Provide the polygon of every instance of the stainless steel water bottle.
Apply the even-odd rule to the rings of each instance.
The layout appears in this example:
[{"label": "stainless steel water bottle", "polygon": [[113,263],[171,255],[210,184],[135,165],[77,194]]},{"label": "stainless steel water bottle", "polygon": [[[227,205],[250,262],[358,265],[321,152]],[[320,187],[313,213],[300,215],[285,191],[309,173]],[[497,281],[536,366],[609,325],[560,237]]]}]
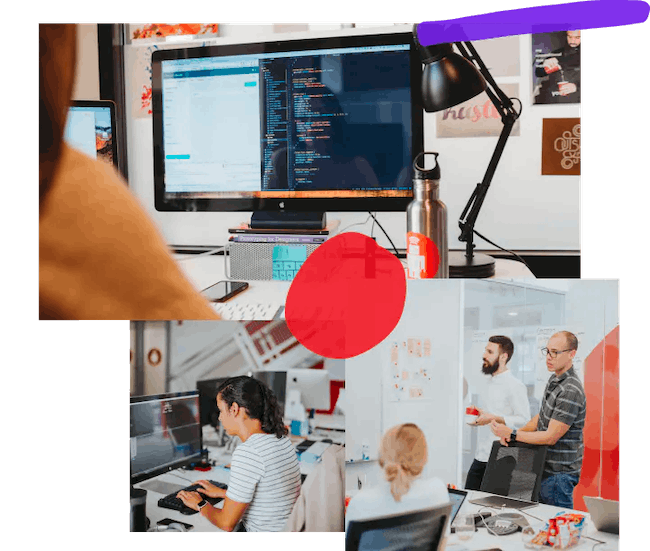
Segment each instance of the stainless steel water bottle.
[{"label": "stainless steel water bottle", "polygon": [[[407,236],[406,240],[408,272],[406,276],[410,279],[449,278],[448,257],[447,222],[447,208],[439,198],[440,167],[437,160],[438,153],[423,152],[416,157],[413,163],[414,172],[413,187],[413,201],[407,206]],[[424,164],[424,155],[435,155],[435,166],[425,171]],[[422,167],[418,164],[422,160]]]}]

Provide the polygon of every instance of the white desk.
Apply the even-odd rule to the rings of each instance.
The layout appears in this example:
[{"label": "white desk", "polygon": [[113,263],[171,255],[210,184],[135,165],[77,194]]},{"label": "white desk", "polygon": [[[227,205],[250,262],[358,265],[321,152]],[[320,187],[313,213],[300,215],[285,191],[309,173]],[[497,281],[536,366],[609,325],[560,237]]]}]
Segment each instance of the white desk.
[{"label": "white desk", "polygon": [[[133,485],[137,488],[147,489],[146,506],[146,514],[150,521],[150,529],[155,527],[158,521],[167,518],[193,525],[192,531],[204,532],[213,531],[222,532],[219,528],[215,526],[199,513],[191,515],[185,515],[175,510],[158,507],[158,500],[175,490],[160,493],[153,488],[158,482],[160,482],[179,486],[178,490],[188,486],[199,480],[205,479],[228,484],[230,470],[224,467],[230,463],[231,454],[227,453],[224,448],[209,448],[209,458],[218,462],[218,466],[214,467],[209,471],[187,471],[180,469],[162,474],[152,479]],[[317,463],[308,463],[301,460],[300,465],[301,475],[308,475],[313,469]],[[291,436],[291,440],[297,445],[306,438]],[[311,440],[319,440],[324,437],[314,434],[307,438]],[[216,507],[220,508],[224,505],[222,500]]]},{"label": "white desk", "polygon": [[[525,548],[522,539],[522,533],[518,532],[507,536],[496,536],[489,533],[486,528],[479,528],[472,538],[466,541],[460,541],[457,535],[449,534],[445,551],[482,550],[493,548],[499,548],[503,551],[520,551]],[[618,550],[618,544],[619,536],[597,531],[587,512],[579,511],[570,511],[586,516],[586,525],[583,531],[581,540],[579,545],[573,549],[577,551],[590,551],[596,542],[592,540],[583,538],[586,536],[606,543],[596,547],[595,551],[613,551]],[[560,512],[568,510],[542,504],[522,511],[515,511],[509,508],[508,512],[519,512],[526,518],[536,533],[544,527],[546,521]],[[469,514],[479,512],[490,512],[494,515],[499,512],[495,509],[487,508],[469,503],[469,499],[475,499],[489,495],[485,493],[476,491],[470,491],[458,514]],[[536,517],[543,520],[538,520],[531,517]]]},{"label": "white desk", "polygon": [[[186,276],[199,291],[205,289],[213,284],[226,279],[223,255],[176,255],[176,259]],[[268,303],[284,305],[291,281],[249,281],[249,288],[227,301],[233,305],[238,304],[242,305]],[[514,260],[496,259],[495,279],[535,278],[531,271],[523,264]],[[281,317],[284,318],[284,312]]]},{"label": "white desk", "polygon": [[[168,494],[152,490],[146,487],[158,481],[186,487],[198,480],[207,479],[228,484],[229,476],[229,470],[219,467],[214,467],[209,471],[186,471],[181,469],[173,471],[135,485],[138,488],[143,488],[147,490],[146,507],[146,514],[151,523],[150,528],[154,528],[159,520],[168,518],[193,525],[193,531],[215,531],[222,532],[215,526],[199,513],[191,515],[186,515],[174,510],[158,507],[158,500]],[[215,507],[222,508],[223,501]]]}]

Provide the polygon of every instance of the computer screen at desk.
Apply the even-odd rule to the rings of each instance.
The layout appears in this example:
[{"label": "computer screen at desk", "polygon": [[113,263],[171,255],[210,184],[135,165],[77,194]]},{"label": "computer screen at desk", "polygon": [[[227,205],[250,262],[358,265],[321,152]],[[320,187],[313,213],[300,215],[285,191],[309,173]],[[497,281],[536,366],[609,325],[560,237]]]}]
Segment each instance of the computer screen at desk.
[{"label": "computer screen at desk", "polygon": [[412,91],[420,89],[421,65],[409,32],[380,35],[362,35],[155,51],[153,55],[154,170],[156,209],[161,210],[317,210],[403,210],[411,199],[412,159],[422,148],[422,110]]},{"label": "computer screen at desk", "polygon": [[130,413],[130,463],[132,484],[151,478],[166,471],[184,466],[189,463],[200,459],[202,447],[201,429],[199,417],[199,396],[197,391],[131,398]]},{"label": "computer screen at desk", "polygon": [[68,111],[64,134],[64,138],[67,144],[84,153],[90,157],[117,166],[117,153],[115,137],[115,105],[109,101],[73,101]]}]

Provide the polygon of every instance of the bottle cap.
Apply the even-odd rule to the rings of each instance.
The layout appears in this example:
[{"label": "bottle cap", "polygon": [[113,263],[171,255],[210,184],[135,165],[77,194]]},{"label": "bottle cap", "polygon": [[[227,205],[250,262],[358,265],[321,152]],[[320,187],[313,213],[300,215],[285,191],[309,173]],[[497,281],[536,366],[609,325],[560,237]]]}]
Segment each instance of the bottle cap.
[{"label": "bottle cap", "polygon": [[[440,166],[437,160],[439,154],[436,152],[421,152],[416,157],[413,163],[414,175],[414,179],[431,180],[439,180],[441,176]],[[420,166],[419,162],[424,160],[425,155],[435,155],[435,166],[430,169],[425,169],[424,166]]]}]

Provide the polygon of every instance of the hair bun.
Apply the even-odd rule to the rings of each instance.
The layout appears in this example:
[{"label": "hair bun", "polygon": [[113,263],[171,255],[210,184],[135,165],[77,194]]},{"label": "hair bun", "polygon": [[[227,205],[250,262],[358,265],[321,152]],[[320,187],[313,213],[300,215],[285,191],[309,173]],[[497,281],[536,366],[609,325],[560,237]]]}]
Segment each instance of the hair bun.
[{"label": "hair bun", "polygon": [[389,482],[394,480],[399,474],[400,466],[398,463],[390,462],[391,463],[386,463],[384,469],[386,478]]}]

